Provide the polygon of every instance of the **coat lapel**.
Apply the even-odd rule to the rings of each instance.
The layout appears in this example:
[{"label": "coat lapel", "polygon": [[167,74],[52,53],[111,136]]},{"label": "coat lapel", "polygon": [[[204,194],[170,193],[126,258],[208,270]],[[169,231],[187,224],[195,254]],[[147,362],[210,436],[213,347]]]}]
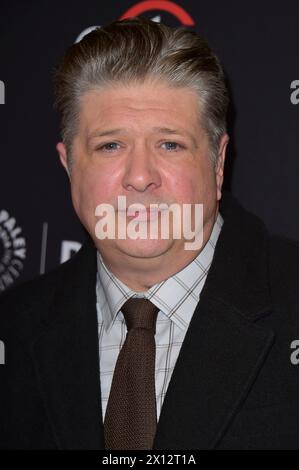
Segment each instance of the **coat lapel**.
[{"label": "coat lapel", "polygon": [[60,287],[52,300],[49,316],[51,322],[32,344],[32,351],[40,388],[58,448],[63,449],[104,449],[101,402],[101,391],[99,373],[99,355],[95,289],[96,283],[96,263],[95,250],[89,240],[73,260],[70,260],[64,271],[64,275],[60,282]]},{"label": "coat lapel", "polygon": [[[200,300],[194,313],[183,343],[164,401],[154,442],[154,449],[203,449],[215,447],[253,384],[274,339],[274,334],[258,325],[257,320],[271,311],[266,272],[267,238],[263,226],[255,217],[248,214],[226,194],[226,205],[222,204],[221,211],[224,217],[224,224],[216,248],[213,261]],[[99,364],[99,353],[95,287],[96,279],[96,252],[92,241],[88,240],[77,255],[65,265],[58,289],[52,300],[48,315],[49,321],[31,346],[40,388],[58,448],[65,449],[104,449],[104,441]]]},{"label": "coat lapel", "polygon": [[154,444],[154,449],[207,449],[214,448],[228,426],[231,419],[246,396],[256,377],[264,359],[273,341],[273,334],[260,328],[241,317],[232,305],[225,304],[221,299],[204,298],[198,305],[191,321],[174,370],[163,404]]}]

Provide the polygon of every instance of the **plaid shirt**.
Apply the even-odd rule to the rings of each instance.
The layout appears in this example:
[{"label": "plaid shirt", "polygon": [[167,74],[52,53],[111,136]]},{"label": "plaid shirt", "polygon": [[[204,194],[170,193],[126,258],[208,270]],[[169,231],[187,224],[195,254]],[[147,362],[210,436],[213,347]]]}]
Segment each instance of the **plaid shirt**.
[{"label": "plaid shirt", "polygon": [[100,366],[100,375],[103,419],[104,420],[114,370],[119,352],[122,347],[126,337],[127,330],[124,317],[120,309],[129,297],[144,297],[148,299],[159,308],[156,327],[156,352],[155,375],[157,414],[157,419],[159,419],[165,395],[187,330],[197,304],[211,264],[215,247],[224,220],[219,211],[214,226],[208,241],[202,250],[195,259],[179,272],[167,279],[154,285],[144,293],[136,292],[132,290],[112,274],[105,265],[99,251],[97,251],[97,282],[96,286]]}]

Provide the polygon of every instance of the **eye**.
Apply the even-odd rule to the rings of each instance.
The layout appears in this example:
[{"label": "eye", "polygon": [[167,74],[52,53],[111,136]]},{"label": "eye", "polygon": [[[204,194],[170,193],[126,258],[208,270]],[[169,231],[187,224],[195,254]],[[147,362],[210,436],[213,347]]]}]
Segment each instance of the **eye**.
[{"label": "eye", "polygon": [[166,150],[174,151],[175,152],[183,148],[185,148],[184,147],[176,142],[168,141],[169,142],[165,142],[161,145],[165,145],[166,146]]},{"label": "eye", "polygon": [[119,144],[115,142],[108,142],[110,143],[106,143],[96,148],[97,152],[99,150],[106,152],[113,152],[113,151],[118,149],[117,147]]},{"label": "eye", "polygon": [[[119,149],[119,144],[115,142],[108,142],[96,148],[96,151],[102,151],[110,153],[114,151]],[[168,141],[169,142],[164,142],[162,145],[166,146],[166,150],[174,152],[176,152],[184,147],[176,142]]]}]

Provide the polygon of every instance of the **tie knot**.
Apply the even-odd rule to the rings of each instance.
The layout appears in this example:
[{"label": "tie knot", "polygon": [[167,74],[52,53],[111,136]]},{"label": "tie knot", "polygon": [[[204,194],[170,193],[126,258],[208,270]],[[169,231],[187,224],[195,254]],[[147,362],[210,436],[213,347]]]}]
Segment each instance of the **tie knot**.
[{"label": "tie knot", "polygon": [[121,309],[125,319],[128,331],[134,328],[154,329],[155,332],[157,315],[159,310],[152,302],[147,299],[143,298],[131,298],[125,302]]}]

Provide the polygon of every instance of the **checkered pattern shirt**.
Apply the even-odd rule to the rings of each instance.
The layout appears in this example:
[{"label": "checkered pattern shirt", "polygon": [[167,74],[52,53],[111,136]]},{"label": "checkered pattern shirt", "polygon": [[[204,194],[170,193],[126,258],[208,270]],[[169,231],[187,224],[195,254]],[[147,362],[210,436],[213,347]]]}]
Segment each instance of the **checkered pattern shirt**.
[{"label": "checkered pattern shirt", "polygon": [[96,286],[99,346],[100,372],[103,420],[104,421],[114,370],[119,352],[122,347],[126,337],[127,329],[125,320],[121,310],[122,305],[131,297],[144,297],[148,299],[159,308],[157,319],[155,340],[156,341],[155,381],[156,391],[157,419],[159,419],[165,395],[186,333],[195,309],[199,301],[200,294],[206,279],[212,260],[216,243],[223,224],[223,219],[219,211],[209,239],[209,240],[195,259],[180,271],[167,279],[154,285],[148,290],[142,293],[133,291],[110,272],[104,264],[101,254],[97,250],[97,281]]}]

